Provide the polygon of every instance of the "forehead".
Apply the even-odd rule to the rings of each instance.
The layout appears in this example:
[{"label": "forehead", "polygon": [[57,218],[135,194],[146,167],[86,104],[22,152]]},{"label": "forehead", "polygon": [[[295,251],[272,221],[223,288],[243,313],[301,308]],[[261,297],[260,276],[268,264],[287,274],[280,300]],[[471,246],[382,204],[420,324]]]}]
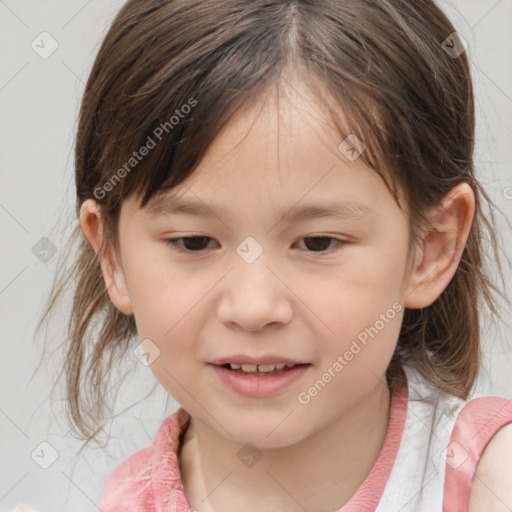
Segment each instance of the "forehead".
[{"label": "forehead", "polygon": [[218,135],[194,172],[185,182],[170,190],[162,190],[149,201],[144,210],[147,215],[173,215],[206,217],[216,212],[223,212],[227,215],[232,211],[239,214],[254,203],[265,209],[274,210],[280,218],[289,212],[289,220],[302,220],[320,217],[363,219],[369,220],[377,216],[384,194],[389,194],[380,176],[358,159],[350,161],[340,149],[340,136],[322,115],[309,89],[290,87],[285,96],[267,96],[264,102],[256,103],[238,112]]}]

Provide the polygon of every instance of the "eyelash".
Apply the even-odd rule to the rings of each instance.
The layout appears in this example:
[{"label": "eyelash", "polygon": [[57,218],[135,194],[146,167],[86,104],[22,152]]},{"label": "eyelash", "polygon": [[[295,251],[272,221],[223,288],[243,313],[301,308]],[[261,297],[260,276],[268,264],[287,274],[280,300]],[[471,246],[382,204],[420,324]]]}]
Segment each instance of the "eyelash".
[{"label": "eyelash", "polygon": [[[206,236],[198,235],[194,235],[196,236],[182,237],[171,239],[166,239],[165,242],[171,249],[177,252],[188,254],[199,253],[204,252],[205,249],[193,251],[195,250],[184,249],[178,245],[178,241],[191,239],[198,238],[202,238],[206,239],[213,240],[212,238]],[[312,236],[304,237],[299,240],[312,239],[327,239],[331,241],[337,242],[339,249],[343,248],[343,246],[347,245],[351,242],[344,240],[342,240],[328,236],[319,236]],[[323,251],[307,251],[313,254],[329,254],[333,250],[325,250]]]}]

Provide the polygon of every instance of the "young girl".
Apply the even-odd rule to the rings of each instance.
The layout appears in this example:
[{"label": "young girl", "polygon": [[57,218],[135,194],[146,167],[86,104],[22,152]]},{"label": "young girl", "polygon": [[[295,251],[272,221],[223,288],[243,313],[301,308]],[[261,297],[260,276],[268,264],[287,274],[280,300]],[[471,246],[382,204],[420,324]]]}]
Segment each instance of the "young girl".
[{"label": "young girl", "polygon": [[488,228],[498,262],[493,223],[483,215],[483,200],[492,203],[476,178],[473,167],[474,121],[473,91],[464,42],[432,0],[314,0],[129,0],[117,15],[99,51],[83,97],[76,142],[77,225],[73,240],[80,244],[72,274],[63,276],[52,294],[46,316],[72,279],[77,279],[66,347],[67,392],[72,420],[89,442],[100,432],[110,371],[122,356],[139,358],[182,407],[165,419],[152,442],[119,465],[105,483],[97,508],[101,512],[162,511],[404,512],[511,510],[512,506],[512,402],[500,397],[469,398],[481,363],[480,312],[485,304],[499,317],[492,291],[507,297],[489,281],[483,267],[482,232]]}]

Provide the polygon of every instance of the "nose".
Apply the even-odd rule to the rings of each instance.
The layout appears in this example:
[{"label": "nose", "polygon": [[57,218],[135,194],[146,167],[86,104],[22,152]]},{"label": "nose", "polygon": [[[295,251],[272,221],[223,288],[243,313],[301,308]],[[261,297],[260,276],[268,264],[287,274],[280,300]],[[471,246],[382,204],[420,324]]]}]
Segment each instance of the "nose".
[{"label": "nose", "polygon": [[237,262],[234,267],[223,280],[223,287],[217,313],[220,321],[231,328],[237,328],[249,331],[257,331],[286,324],[290,322],[293,314],[292,301],[293,294],[290,289],[273,266],[269,265],[267,259],[262,256],[254,262],[249,264],[244,261]]}]

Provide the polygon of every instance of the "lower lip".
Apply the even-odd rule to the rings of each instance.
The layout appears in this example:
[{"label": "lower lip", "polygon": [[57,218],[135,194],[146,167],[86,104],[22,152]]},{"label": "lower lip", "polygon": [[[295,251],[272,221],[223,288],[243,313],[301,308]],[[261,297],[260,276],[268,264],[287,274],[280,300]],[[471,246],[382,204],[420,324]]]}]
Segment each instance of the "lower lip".
[{"label": "lower lip", "polygon": [[254,397],[266,397],[274,395],[283,390],[301,377],[307,370],[310,364],[303,364],[290,369],[278,375],[255,375],[249,374],[245,375],[226,368],[221,366],[211,365],[217,374],[224,383],[237,392],[244,395]]}]

